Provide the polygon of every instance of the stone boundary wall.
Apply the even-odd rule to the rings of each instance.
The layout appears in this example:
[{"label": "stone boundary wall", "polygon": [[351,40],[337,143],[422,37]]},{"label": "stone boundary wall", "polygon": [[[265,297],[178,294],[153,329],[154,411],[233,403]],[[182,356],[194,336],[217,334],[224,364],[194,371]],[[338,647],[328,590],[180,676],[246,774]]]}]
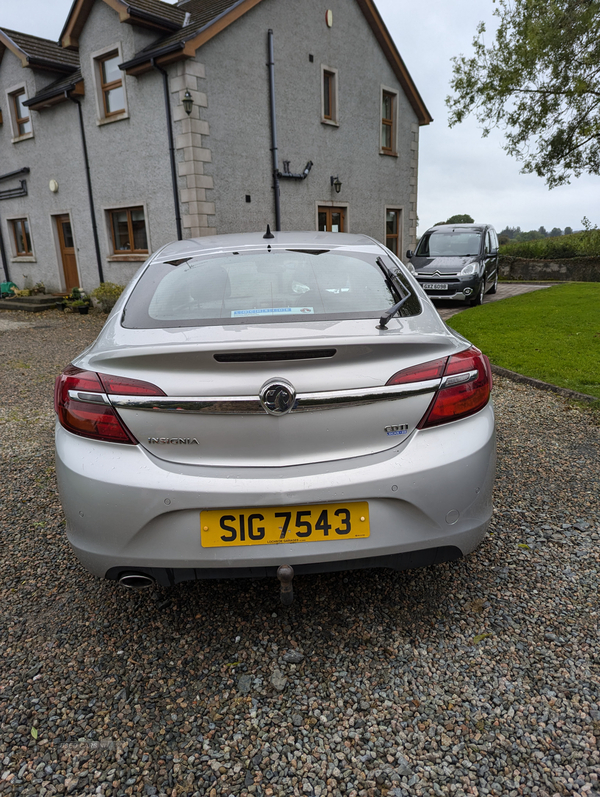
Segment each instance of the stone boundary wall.
[{"label": "stone boundary wall", "polygon": [[499,258],[500,277],[507,279],[529,281],[541,281],[545,280],[560,281],[573,281],[600,282],[600,258],[594,257],[584,257],[564,259],[542,260],[532,260],[503,255]]}]

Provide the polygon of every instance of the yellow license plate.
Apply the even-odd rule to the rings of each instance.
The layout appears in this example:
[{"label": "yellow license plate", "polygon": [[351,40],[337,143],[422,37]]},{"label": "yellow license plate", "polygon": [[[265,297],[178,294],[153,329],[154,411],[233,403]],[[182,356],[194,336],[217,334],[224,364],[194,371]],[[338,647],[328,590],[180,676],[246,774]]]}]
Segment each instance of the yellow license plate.
[{"label": "yellow license plate", "polygon": [[370,537],[368,502],[352,502],[341,504],[325,504],[304,506],[217,510],[202,511],[200,517],[202,547],[218,547],[306,542],[312,541],[339,540]]}]

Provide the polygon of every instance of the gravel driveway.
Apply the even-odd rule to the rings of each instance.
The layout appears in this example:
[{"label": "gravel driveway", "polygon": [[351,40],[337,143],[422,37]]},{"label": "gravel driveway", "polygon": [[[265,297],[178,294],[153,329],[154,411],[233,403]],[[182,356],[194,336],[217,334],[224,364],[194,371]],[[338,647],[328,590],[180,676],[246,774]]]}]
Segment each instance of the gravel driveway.
[{"label": "gravel driveway", "polygon": [[269,580],[184,584],[170,591],[132,593],[87,575],[66,545],[54,479],[51,400],[54,375],[97,334],[104,318],[49,312],[35,316],[1,312],[2,478],[0,720],[0,795],[207,795],[330,795],[354,797],[433,795],[598,795],[600,719],[598,595],[600,516],[600,430],[587,409],[575,408],[560,397],[498,379],[495,388],[499,441],[499,467],[492,528],[483,545],[466,560],[412,572],[371,571],[295,578],[296,602],[288,610],[279,605],[277,584]]}]

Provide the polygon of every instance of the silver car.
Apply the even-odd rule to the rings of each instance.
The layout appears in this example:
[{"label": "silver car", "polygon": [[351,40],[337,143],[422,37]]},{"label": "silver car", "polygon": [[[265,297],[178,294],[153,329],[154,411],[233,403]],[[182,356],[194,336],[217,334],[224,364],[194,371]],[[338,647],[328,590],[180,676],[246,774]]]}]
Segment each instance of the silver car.
[{"label": "silver car", "polygon": [[495,423],[490,397],[491,375],[487,357],[444,324],[409,270],[386,248],[368,236],[309,232],[266,233],[215,236],[169,244],[149,258],[122,295],[97,340],[58,376],[55,395],[57,472],[70,544],[90,573],[134,587],[207,578],[279,575],[283,601],[290,601],[293,574],[374,567],[411,568],[460,558],[481,543],[490,519],[495,463]]}]

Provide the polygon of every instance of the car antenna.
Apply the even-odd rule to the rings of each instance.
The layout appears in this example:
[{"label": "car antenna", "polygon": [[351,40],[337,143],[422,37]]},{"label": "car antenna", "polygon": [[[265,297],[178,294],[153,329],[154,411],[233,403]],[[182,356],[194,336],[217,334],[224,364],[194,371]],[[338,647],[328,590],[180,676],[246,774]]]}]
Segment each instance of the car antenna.
[{"label": "car antenna", "polygon": [[271,239],[275,237],[271,232],[270,230],[270,226],[271,225],[267,224],[267,228],[266,233],[263,237],[265,239]]}]

